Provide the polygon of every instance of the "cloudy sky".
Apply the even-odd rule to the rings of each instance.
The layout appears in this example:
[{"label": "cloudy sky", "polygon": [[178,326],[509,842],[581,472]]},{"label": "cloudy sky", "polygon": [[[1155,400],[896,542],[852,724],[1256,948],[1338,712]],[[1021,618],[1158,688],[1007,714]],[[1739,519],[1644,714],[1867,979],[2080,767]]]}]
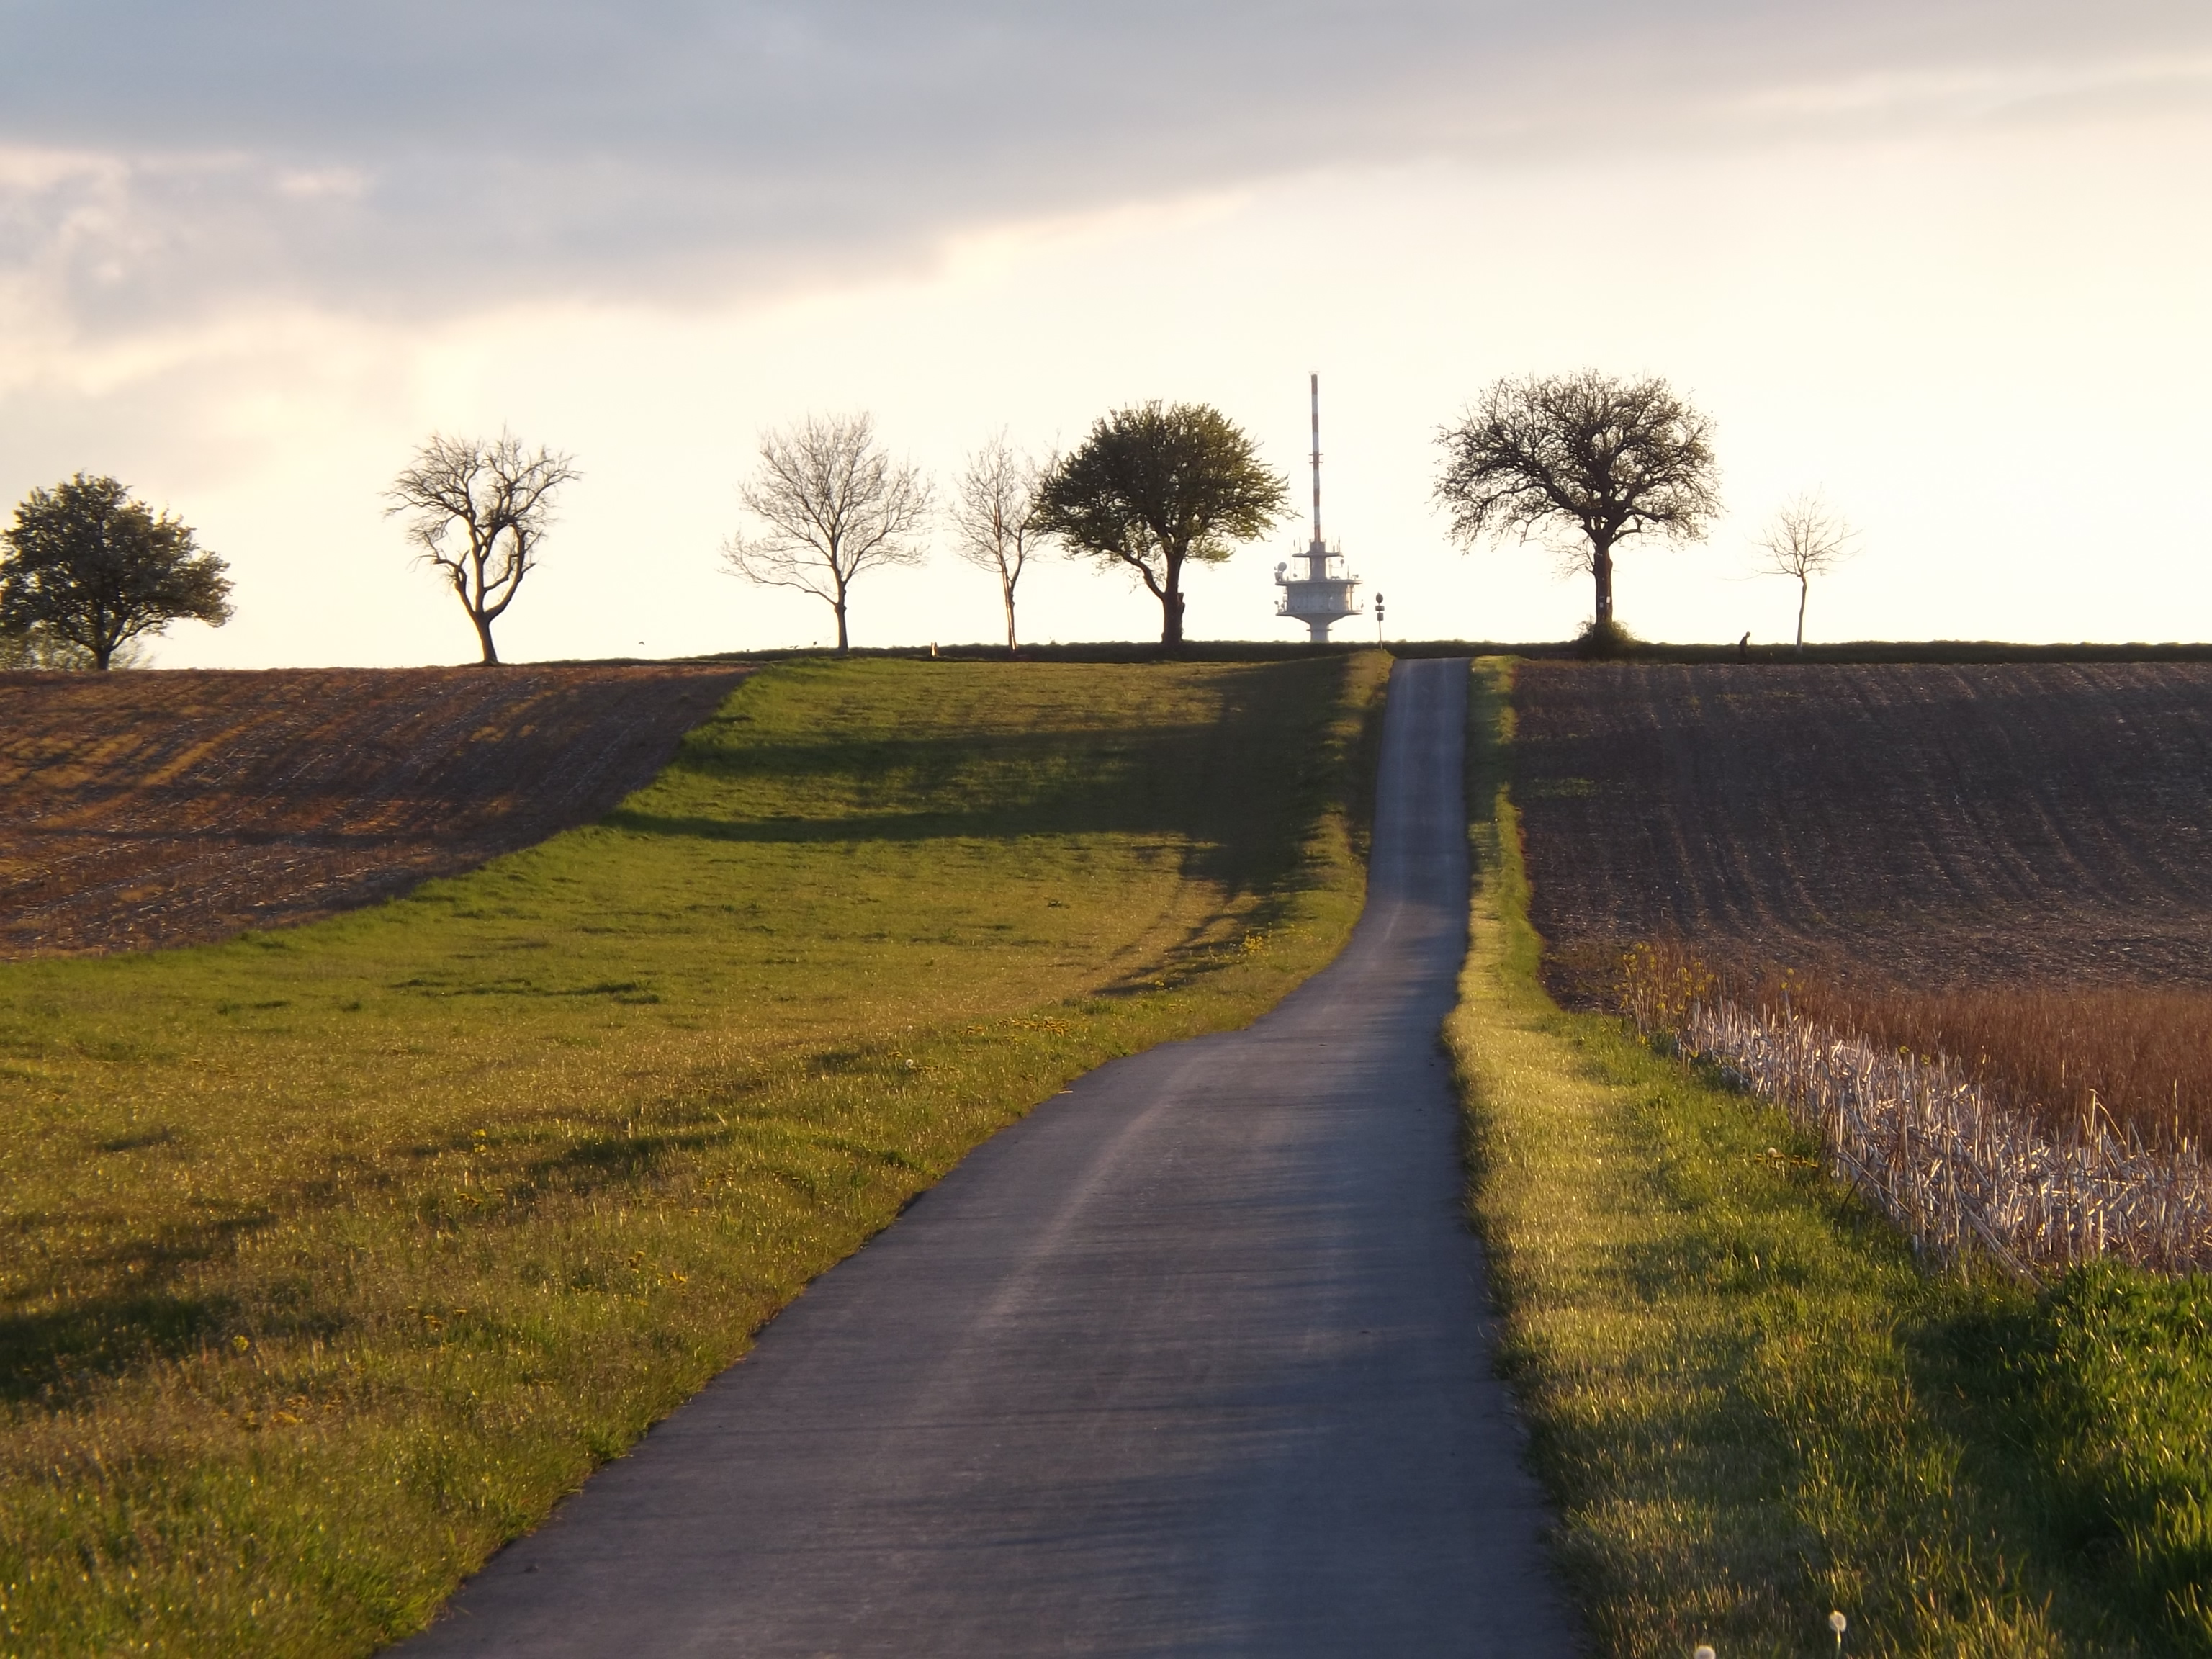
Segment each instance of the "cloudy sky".
[{"label": "cloudy sky", "polygon": [[[826,640],[826,610],[722,574],[716,561],[759,430],[811,411],[872,410],[887,441],[942,477],[994,428],[1040,449],[1075,440],[1108,407],[1156,396],[1218,404],[1303,486],[1307,372],[1322,374],[1328,524],[1406,635],[1556,639],[1587,616],[1589,592],[1534,549],[1456,550],[1430,501],[1437,428],[1497,376],[1584,367],[1665,377],[1717,421],[1729,514],[1701,547],[1632,550],[1619,584],[1622,619],[1653,638],[1787,637],[1795,594],[1750,574],[1752,536],[1785,496],[1817,488],[1862,530],[1860,556],[1814,593],[1814,637],[2212,638],[2212,521],[2198,506],[2212,450],[2212,11],[2199,0],[1765,0],[1031,3],[864,0],[151,4],[150,0],[0,1],[0,498],[81,470],[113,473],[191,522],[234,568],[239,616],[222,631],[182,624],[157,652],[169,665],[465,661],[473,635],[381,514],[378,492],[429,432],[514,432],[574,452],[585,474],[501,636],[510,659],[680,653]],[[992,582],[944,556],[927,569],[869,577],[854,600],[858,643],[988,639],[997,627]],[[1041,640],[1146,636],[1158,609],[1113,575],[1050,566],[1026,590],[1024,632]],[[1271,570],[1297,536],[1289,529],[1193,581],[1190,630],[1200,637],[1295,637],[1272,613]]]}]

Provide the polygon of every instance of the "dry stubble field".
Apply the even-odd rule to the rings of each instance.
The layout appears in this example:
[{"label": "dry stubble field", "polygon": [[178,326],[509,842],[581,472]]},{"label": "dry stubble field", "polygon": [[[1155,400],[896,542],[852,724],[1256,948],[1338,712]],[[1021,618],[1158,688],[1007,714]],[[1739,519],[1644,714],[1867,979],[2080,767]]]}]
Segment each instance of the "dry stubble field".
[{"label": "dry stubble field", "polygon": [[1516,786],[1550,985],[1570,1001],[1602,1005],[1614,988],[1625,949],[1645,941],[1714,970],[1735,999],[1776,1006],[1882,1044],[1949,1058],[2008,1105],[2059,1133],[2106,1115],[2154,1143],[2212,1140],[2212,668],[2194,664],[1527,666],[1517,680]]},{"label": "dry stubble field", "polygon": [[1800,968],[1854,981],[1951,990],[2002,981],[2212,986],[2212,667],[2193,665],[1674,666],[1527,665],[1517,678],[1516,775],[1535,895],[1533,919],[1569,980],[1630,941],[1679,939],[1725,958]]},{"label": "dry stubble field", "polygon": [[74,674],[0,673],[0,959],[204,943],[252,927],[295,924],[385,897],[432,875],[449,874],[595,818],[650,778],[745,672],[729,665]]}]

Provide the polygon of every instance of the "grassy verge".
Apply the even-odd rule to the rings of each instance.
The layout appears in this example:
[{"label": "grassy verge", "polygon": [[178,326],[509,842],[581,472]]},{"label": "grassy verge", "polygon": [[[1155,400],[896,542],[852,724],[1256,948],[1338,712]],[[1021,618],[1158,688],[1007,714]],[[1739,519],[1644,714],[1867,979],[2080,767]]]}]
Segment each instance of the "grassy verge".
[{"label": "grassy verge", "polygon": [[1534,1456],[1559,1509],[1556,1548],[1605,1654],[1678,1655],[1707,1641],[1723,1656],[1834,1652],[1826,1615],[1847,1613],[1847,1652],[1924,1655],[2212,1652],[2203,1584],[2212,1581],[2212,1298],[2203,1285],[2097,1269],[2040,1291],[1923,1273],[1896,1236],[1832,1183],[1783,1117],[1645,1048],[1620,1020],[1563,1012],[1543,994],[1506,769],[1512,722],[1504,665],[1479,669],[1470,752],[1480,883],[1462,1000],[1447,1032],[1468,1105],[1473,1207],[1490,1248],[1507,1366],[1528,1413]]},{"label": "grassy verge", "polygon": [[368,912],[199,950],[0,968],[0,1651],[47,1654],[361,1654],[418,1626],[471,1567],[741,1352],[757,1325],[986,1136],[1079,1073],[1115,1054],[1249,1019],[1334,953],[1361,903],[1354,793],[1386,659],[1376,654],[1265,665],[794,664],[757,676],[688,740],[669,770],[605,821]]}]

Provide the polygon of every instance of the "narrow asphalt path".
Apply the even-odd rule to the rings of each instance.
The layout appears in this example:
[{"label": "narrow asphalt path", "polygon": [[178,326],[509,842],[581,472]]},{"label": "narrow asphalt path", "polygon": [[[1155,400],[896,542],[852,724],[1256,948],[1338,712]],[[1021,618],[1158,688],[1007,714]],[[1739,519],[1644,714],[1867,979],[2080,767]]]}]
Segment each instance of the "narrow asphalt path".
[{"label": "narrow asphalt path", "polygon": [[1368,908],[1342,957],[1248,1030],[1167,1047],[1103,1067],[978,1150],[882,1236],[810,1288],[735,1365],[465,1588],[409,1656],[812,1656],[1570,1654],[1572,1627],[1538,1548],[1541,1496],[1522,1469],[1504,1389],[1491,1374],[1481,1254],[1462,1220],[1455,1108],[1437,1036],[1464,951],[1468,888],[1461,763],[1468,667],[1442,660],[1401,663],[1391,684]]}]

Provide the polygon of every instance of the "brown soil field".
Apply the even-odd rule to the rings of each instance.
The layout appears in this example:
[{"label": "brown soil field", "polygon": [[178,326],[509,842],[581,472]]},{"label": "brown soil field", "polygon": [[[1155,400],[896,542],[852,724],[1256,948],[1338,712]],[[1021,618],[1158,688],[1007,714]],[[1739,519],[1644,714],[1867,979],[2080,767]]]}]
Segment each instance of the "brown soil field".
[{"label": "brown soil field", "polygon": [[1674,665],[1527,663],[1518,672],[1514,795],[1522,815],[1537,927],[1547,939],[1554,988],[1580,1000],[1601,993],[1622,947],[1637,940],[1672,940],[1736,973],[1796,969],[1840,985],[1925,992],[2002,985],[2212,987],[2212,665],[2194,664]]},{"label": "brown soil field", "polygon": [[101,952],[209,941],[252,927],[296,923],[388,896],[429,876],[458,871],[600,816],[664,765],[684,732],[705,718],[747,671],[735,666],[636,666],[0,674],[0,958]]}]

